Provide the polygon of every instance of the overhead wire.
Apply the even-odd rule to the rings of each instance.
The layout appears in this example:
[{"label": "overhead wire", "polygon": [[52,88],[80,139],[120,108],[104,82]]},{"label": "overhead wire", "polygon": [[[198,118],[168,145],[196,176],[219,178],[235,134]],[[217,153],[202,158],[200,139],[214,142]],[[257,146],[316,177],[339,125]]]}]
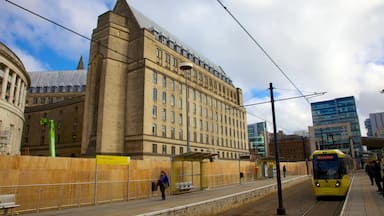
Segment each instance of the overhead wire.
[{"label": "overhead wire", "polygon": [[272,63],[284,76],[295,88],[308,103],[310,103],[310,101],[305,97],[303,93],[288,76],[283,70],[277,63],[268,53],[261,45],[249,32],[241,23],[229,10],[220,0],[217,0],[217,1],[226,11],[235,21],[243,30],[251,39],[259,48],[267,57]]}]

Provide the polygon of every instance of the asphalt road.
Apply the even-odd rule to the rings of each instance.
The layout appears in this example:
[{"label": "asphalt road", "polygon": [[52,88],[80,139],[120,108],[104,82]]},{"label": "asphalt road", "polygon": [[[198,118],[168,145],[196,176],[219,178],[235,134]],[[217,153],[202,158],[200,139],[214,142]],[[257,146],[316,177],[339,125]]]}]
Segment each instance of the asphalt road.
[{"label": "asphalt road", "polygon": [[[316,199],[312,192],[311,184],[311,180],[307,180],[301,184],[295,185],[282,190],[283,203],[282,203],[287,215],[298,216],[322,216],[339,215],[343,204],[344,200],[332,198],[328,198],[319,200]],[[277,215],[278,199],[277,192],[267,195],[262,198],[244,205],[238,208],[232,209],[228,211],[220,213],[221,216],[250,216],[261,215],[265,216],[270,215]]]}]

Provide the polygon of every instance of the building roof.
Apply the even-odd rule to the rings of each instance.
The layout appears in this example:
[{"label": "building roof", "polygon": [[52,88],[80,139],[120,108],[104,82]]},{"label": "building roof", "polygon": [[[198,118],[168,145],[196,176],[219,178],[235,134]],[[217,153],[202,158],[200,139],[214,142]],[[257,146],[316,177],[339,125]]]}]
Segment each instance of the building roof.
[{"label": "building roof", "polygon": [[179,52],[186,57],[196,64],[197,64],[204,68],[211,73],[222,80],[232,85],[232,80],[228,77],[224,71],[220,66],[213,63],[209,60],[201,55],[190,47],[184,44],[183,42],[163,28],[137,10],[131,7],[129,7],[125,0],[118,0],[115,6],[114,11],[128,10],[130,9],[137,21],[140,28],[144,28],[149,30],[154,34],[156,39],[162,43]]},{"label": "building roof", "polygon": [[81,86],[86,85],[87,71],[85,70],[70,70],[66,71],[55,71],[33,72],[29,72],[29,74],[31,78],[31,86],[29,87],[41,87],[62,86]]}]

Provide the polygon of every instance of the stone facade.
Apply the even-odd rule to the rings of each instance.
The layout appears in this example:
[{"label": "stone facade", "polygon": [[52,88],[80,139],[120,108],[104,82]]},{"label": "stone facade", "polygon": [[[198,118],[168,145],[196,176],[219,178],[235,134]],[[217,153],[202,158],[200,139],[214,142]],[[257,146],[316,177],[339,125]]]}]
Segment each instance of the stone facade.
[{"label": "stone facade", "polygon": [[26,96],[26,91],[30,84],[30,78],[26,71],[24,66],[20,59],[6,46],[0,42],[0,155],[4,154],[9,155],[16,155],[20,154],[20,146],[24,121],[24,116],[23,114],[25,106]]},{"label": "stone facade", "polygon": [[[82,146],[82,153],[91,155],[98,154],[107,154],[128,155],[143,159],[147,156],[167,156],[181,154],[187,151],[187,128],[189,128],[189,141],[191,151],[208,152],[217,153],[221,159],[236,159],[241,154],[248,153],[246,116],[241,89],[235,87],[219,66],[211,64],[203,58],[193,54],[191,50],[165,33],[162,29],[138,12],[131,9],[125,0],[118,0],[113,10],[99,16],[97,27],[93,31],[87,79]],[[178,66],[183,62],[189,62],[193,64],[193,69],[189,71],[181,71]],[[187,101],[189,105],[189,113],[186,109]],[[188,101],[186,95],[187,88],[189,94]],[[190,119],[187,125],[187,113]]]}]

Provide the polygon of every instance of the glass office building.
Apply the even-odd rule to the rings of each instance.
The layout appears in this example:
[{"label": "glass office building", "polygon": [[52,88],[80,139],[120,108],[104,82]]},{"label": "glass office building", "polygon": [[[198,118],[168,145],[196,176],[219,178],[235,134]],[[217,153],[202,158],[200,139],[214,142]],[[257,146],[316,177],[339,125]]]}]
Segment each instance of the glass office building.
[{"label": "glass office building", "polygon": [[369,118],[365,120],[365,126],[368,132],[367,135],[369,137],[373,137],[384,138],[384,112],[379,112],[381,113],[371,113],[369,114]]},{"label": "glass office building", "polygon": [[266,151],[266,140],[267,140],[265,136],[266,136],[267,132],[266,126],[266,122],[260,122],[256,123],[248,125],[248,134],[249,146],[250,150],[254,150],[257,149],[258,154],[264,157],[266,156],[267,149]]},{"label": "glass office building", "polygon": [[316,149],[332,149],[336,148],[341,150],[346,153],[351,154],[351,152],[355,152],[355,156],[359,157],[358,153],[361,148],[361,135],[358,116],[354,96],[339,98],[331,100],[311,103],[312,116]]}]

